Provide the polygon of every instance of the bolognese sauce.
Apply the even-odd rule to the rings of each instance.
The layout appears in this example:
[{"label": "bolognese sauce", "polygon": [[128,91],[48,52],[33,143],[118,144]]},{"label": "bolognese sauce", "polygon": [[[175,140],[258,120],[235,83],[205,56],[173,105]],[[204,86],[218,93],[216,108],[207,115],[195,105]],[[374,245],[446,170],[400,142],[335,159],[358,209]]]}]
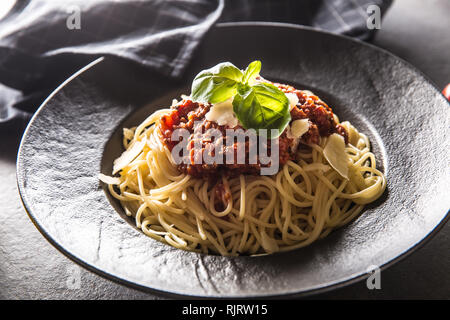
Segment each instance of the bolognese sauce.
[{"label": "bolognese sauce", "polygon": [[[219,177],[223,174],[229,177],[237,176],[241,174],[259,174],[262,165],[258,158],[255,164],[250,163],[249,159],[250,141],[246,138],[245,145],[245,163],[241,164],[237,163],[237,150],[241,147],[236,140],[227,145],[226,140],[226,129],[245,129],[239,124],[233,127],[226,125],[220,125],[216,122],[207,120],[205,116],[210,110],[213,104],[195,102],[187,98],[172,107],[172,111],[168,115],[164,115],[159,123],[159,130],[162,140],[171,152],[178,141],[172,141],[172,133],[177,129],[186,129],[190,132],[187,148],[190,152],[190,157],[188,163],[178,164],[178,170],[197,178],[210,179],[214,177]],[[288,84],[272,83],[285,93],[291,93],[296,95],[299,102],[290,109],[291,122],[300,119],[308,119],[309,127],[308,131],[300,137],[302,147],[312,144],[318,144],[321,136],[328,136],[334,133],[338,133],[344,137],[346,144],[348,140],[348,135],[344,127],[336,123],[332,110],[329,106],[318,97],[310,92],[296,89]],[[209,152],[213,157],[216,149],[215,142],[205,135],[199,138],[193,132],[205,132],[209,129],[218,129],[222,134],[223,139],[221,152],[224,158],[228,151],[234,154],[234,163],[230,164],[225,161],[210,164],[206,163],[196,164],[194,149],[194,143],[201,146],[201,157],[203,152]],[[298,145],[294,143],[294,139],[287,134],[287,129],[278,137],[279,153],[279,163],[281,167],[289,160],[294,160]],[[267,142],[268,151],[270,155],[270,144]]]}]

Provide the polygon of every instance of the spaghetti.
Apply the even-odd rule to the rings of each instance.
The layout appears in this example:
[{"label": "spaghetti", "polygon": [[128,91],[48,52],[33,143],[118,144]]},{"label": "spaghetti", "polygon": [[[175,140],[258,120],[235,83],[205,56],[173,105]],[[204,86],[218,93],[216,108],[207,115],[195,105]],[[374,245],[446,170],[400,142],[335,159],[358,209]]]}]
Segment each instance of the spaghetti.
[{"label": "spaghetti", "polygon": [[[334,229],[347,224],[360,214],[365,205],[377,199],[386,189],[385,175],[377,169],[375,156],[370,150],[370,141],[364,134],[360,133],[348,122],[339,123],[346,133],[345,153],[348,160],[348,174],[346,178],[332,165],[324,152],[332,136],[320,136],[318,143],[301,144],[295,153],[295,159],[289,159],[282,166],[277,174],[269,176],[241,173],[233,176],[222,174],[216,183],[180,171],[178,166],[174,163],[170,149],[164,141],[161,129],[161,119],[171,113],[174,109],[164,109],[155,112],[137,127],[124,130],[123,145],[127,151],[114,163],[119,174],[116,178],[100,175],[100,179],[108,185],[109,193],[120,202],[126,214],[133,217],[136,224],[146,235],[180,249],[205,253],[228,255],[273,253],[304,247],[327,235]],[[224,205],[218,208],[216,204],[219,186],[227,195]]]}]

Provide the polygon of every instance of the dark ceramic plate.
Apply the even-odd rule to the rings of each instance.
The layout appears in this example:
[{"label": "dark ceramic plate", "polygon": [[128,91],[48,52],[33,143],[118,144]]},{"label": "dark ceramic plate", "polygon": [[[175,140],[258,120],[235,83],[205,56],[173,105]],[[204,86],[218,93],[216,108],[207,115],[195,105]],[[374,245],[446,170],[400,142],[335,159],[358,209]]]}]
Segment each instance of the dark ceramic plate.
[{"label": "dark ceramic plate", "polygon": [[[445,220],[450,206],[450,168],[449,164],[450,122],[448,102],[422,74],[400,59],[370,45],[342,37],[292,25],[243,23],[220,25],[209,33],[183,79],[174,82],[132,64],[108,58],[96,60],[63,83],[42,105],[30,123],[21,143],[17,166],[18,183],[23,202],[32,220],[47,239],[66,255],[91,270],[109,278],[140,288],[190,296],[215,297],[239,297],[289,295],[302,295],[337,287],[363,278],[371,265],[386,267],[416,248],[439,229]],[[199,254],[178,250],[149,238],[137,229],[105,191],[97,179],[99,171],[110,175],[112,162],[121,152],[121,128],[139,124],[151,112],[170,103],[172,98],[189,92],[189,86],[196,72],[226,60],[242,67],[255,59],[263,61],[263,76],[313,90],[333,107],[342,120],[349,120],[372,139],[373,149],[388,179],[388,188],[380,199],[366,208],[362,215],[350,224],[306,248],[268,256],[232,258]]]}]

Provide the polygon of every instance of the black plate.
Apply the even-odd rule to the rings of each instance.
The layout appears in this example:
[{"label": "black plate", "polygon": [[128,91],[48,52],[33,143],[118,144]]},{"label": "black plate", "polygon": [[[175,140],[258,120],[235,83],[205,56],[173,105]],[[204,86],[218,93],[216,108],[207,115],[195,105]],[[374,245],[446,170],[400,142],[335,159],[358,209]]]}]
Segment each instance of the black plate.
[{"label": "black plate", "polygon": [[[102,275],[136,287],[190,296],[223,297],[238,297],[306,294],[340,286],[363,278],[371,265],[385,267],[403,257],[432,235],[446,219],[450,203],[450,168],[449,164],[450,122],[448,102],[422,74],[400,59],[376,47],[347,38],[292,25],[257,23],[222,24],[209,33],[183,79],[174,82],[132,64],[110,58],[98,59],[67,80],[45,101],[31,121],[23,138],[18,156],[17,177],[22,200],[32,220],[47,239],[65,254],[84,266]],[[110,175],[112,160],[121,153],[120,141],[121,127],[139,124],[150,112],[168,104],[181,93],[189,93],[189,84],[198,71],[226,60],[243,67],[256,58],[263,62],[263,76],[313,90],[333,107],[341,120],[349,120],[372,139],[373,149],[388,179],[388,188],[380,199],[366,208],[361,216],[347,226],[308,247],[290,252],[258,257],[229,257],[210,256],[178,250],[149,238],[139,231],[107,194],[96,178],[99,171]]]}]

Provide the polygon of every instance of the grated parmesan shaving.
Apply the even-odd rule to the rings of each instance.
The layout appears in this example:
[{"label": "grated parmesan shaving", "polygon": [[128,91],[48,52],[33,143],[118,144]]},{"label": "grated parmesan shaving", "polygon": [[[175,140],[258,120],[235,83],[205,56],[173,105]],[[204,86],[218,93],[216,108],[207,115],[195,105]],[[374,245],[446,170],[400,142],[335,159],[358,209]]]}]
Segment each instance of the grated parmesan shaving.
[{"label": "grated parmesan shaving", "polygon": [[326,145],[323,151],[323,155],[330,165],[343,177],[349,181],[348,175],[349,167],[349,158],[345,150],[345,139],[340,135],[335,133],[329,137]]},{"label": "grated parmesan shaving", "polygon": [[129,149],[123,152],[121,156],[114,161],[113,172],[113,174],[115,174],[121,170],[134,160],[140,153],[146,144],[146,140],[142,140],[134,143],[133,144]]},{"label": "grated parmesan shaving", "polygon": [[120,178],[116,177],[113,177],[105,175],[101,173],[99,173],[98,176],[99,180],[107,184],[113,185],[117,185],[121,183],[121,182]]}]

